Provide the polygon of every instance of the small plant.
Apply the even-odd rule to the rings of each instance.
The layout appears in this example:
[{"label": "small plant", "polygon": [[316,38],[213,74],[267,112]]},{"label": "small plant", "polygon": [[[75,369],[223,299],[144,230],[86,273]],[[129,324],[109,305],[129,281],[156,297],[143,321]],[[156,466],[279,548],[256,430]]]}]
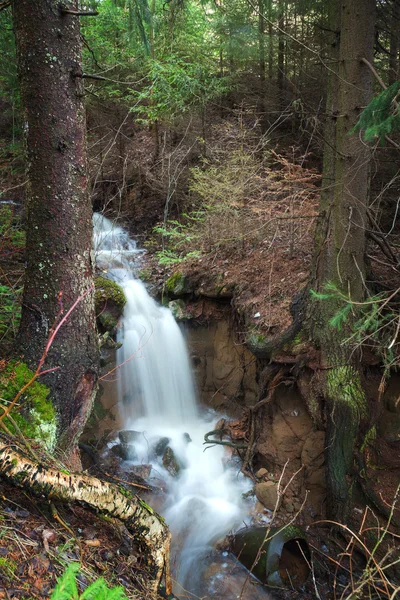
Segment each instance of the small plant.
[{"label": "small plant", "polygon": [[80,596],[76,581],[76,577],[80,567],[79,563],[71,563],[57,584],[51,597],[51,600],[127,600],[127,597],[122,586],[109,588],[103,578],[98,579],[88,586],[86,590]]}]

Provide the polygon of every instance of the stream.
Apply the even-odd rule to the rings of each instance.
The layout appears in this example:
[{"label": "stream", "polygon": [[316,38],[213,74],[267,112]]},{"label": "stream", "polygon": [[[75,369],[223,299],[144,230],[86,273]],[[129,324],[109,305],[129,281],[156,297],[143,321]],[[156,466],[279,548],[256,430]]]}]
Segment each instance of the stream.
[{"label": "stream", "polygon": [[[250,522],[248,514],[252,503],[243,499],[243,494],[252,488],[252,482],[240,473],[240,467],[222,445],[204,449],[204,434],[215,428],[215,424],[222,415],[198,405],[191,367],[184,337],[171,312],[158,304],[151,298],[142,282],[134,277],[136,262],[141,252],[125,230],[96,212],[94,216],[94,244],[97,266],[106,276],[119,284],[124,290],[127,299],[117,340],[123,344],[117,352],[118,377],[117,381],[118,407],[123,429],[128,431],[132,441],[128,464],[152,464],[151,477],[161,483],[166,492],[161,501],[155,498],[155,507],[165,518],[172,532],[172,567],[175,594],[181,598],[242,598],[246,600],[265,600],[272,597],[251,578],[242,596],[241,591],[248,572],[228,553],[215,550],[215,545],[230,532]],[[169,447],[169,463],[165,458]]]}]

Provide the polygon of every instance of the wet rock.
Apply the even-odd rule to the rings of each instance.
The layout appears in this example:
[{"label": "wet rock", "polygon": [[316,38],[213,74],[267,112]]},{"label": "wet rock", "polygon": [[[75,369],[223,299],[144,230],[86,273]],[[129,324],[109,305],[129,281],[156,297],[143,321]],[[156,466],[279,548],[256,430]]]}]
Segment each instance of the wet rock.
[{"label": "wet rock", "polygon": [[163,465],[172,477],[176,477],[180,474],[181,467],[171,447],[167,446],[162,459]]},{"label": "wet rock", "polygon": [[124,460],[135,460],[138,458],[137,453],[134,446],[130,444],[124,443],[114,445],[111,449],[111,453],[112,452]]},{"label": "wet rock", "polygon": [[278,484],[272,481],[268,481],[255,484],[255,493],[257,498],[266,508],[270,510],[274,510],[275,506],[281,502],[278,495]]},{"label": "wet rock", "polygon": [[132,430],[121,430],[118,435],[119,435],[120,442],[124,444],[132,444],[139,439],[142,438],[142,432],[140,432]]},{"label": "wet rock", "polygon": [[186,441],[188,443],[192,442],[192,440],[190,436],[186,431],[183,435],[184,441]]},{"label": "wet rock", "polygon": [[163,437],[159,439],[159,440],[155,445],[153,449],[156,456],[162,456],[164,455],[170,441],[172,441],[167,437]]}]

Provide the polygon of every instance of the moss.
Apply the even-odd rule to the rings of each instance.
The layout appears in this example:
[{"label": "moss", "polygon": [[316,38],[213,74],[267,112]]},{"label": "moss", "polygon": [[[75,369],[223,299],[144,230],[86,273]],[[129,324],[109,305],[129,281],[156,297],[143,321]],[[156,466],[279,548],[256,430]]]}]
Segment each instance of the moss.
[{"label": "moss", "polygon": [[138,274],[139,279],[143,281],[144,282],[150,282],[152,278],[152,273],[150,269],[146,268],[145,268],[141,270],[140,270]]},{"label": "moss", "polygon": [[[36,380],[24,392],[11,412],[11,416],[24,436],[34,439],[42,443],[52,452],[56,442],[56,432],[57,428],[56,413],[49,397],[49,388]],[[0,373],[0,395],[2,404],[6,407],[14,398],[19,391],[31,380],[34,374],[24,362],[10,361]],[[12,433],[17,433],[15,426],[7,417],[4,422]]]},{"label": "moss", "polygon": [[102,327],[108,332],[113,330],[117,325],[117,320],[110,311],[104,311],[98,316],[98,320]]},{"label": "moss", "polygon": [[335,402],[342,403],[348,406],[352,412],[357,414],[359,418],[365,415],[366,407],[366,399],[362,387],[359,373],[352,366],[341,366],[332,369],[328,372],[327,385],[328,392],[330,396]]},{"label": "moss", "polygon": [[126,297],[121,287],[116,283],[111,280],[101,276],[95,278],[95,298],[96,312],[99,313],[110,303],[116,307],[121,315],[126,302]]},{"label": "moss", "polygon": [[178,271],[169,277],[166,283],[166,289],[168,293],[175,295],[179,295],[185,293],[187,285],[186,277],[180,272]]},{"label": "moss", "polygon": [[17,568],[17,563],[13,560],[8,558],[2,557],[0,557],[0,572],[2,572],[7,576],[10,578],[14,578],[15,572]]}]

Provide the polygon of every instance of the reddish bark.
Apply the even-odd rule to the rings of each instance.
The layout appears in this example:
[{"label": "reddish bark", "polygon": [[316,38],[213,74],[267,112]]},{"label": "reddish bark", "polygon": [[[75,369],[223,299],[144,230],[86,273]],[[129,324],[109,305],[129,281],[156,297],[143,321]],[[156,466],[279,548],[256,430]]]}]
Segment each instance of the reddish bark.
[{"label": "reddish bark", "polygon": [[58,370],[46,376],[59,417],[61,447],[68,450],[74,446],[89,413],[97,380],[98,351],[95,323],[93,292],[86,293],[93,284],[91,256],[92,237],[91,204],[87,189],[87,172],[85,138],[85,118],[81,72],[81,45],[79,16],[63,13],[61,7],[74,10],[78,8],[78,0],[13,0],[13,13],[22,99],[25,115],[30,185],[27,206],[27,222],[26,271],[19,341],[25,359],[32,367],[36,366],[44,350],[50,329],[62,311],[66,312],[80,296],[85,296],[58,332],[46,359],[46,368],[60,366]]}]

